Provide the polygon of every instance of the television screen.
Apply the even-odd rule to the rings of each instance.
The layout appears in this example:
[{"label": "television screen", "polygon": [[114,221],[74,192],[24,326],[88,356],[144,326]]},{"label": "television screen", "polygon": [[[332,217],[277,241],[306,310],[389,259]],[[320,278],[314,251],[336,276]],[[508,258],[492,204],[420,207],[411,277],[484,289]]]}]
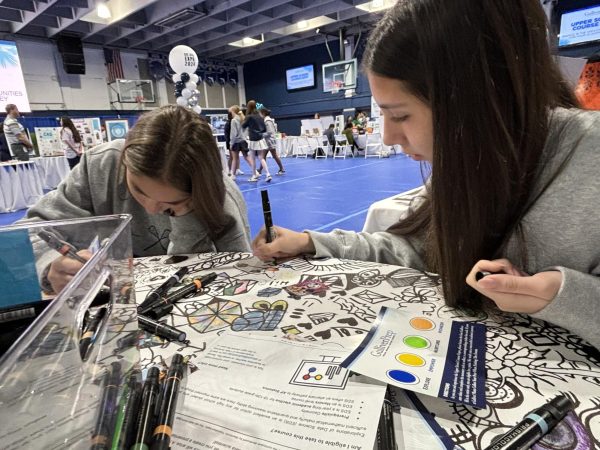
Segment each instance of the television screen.
[{"label": "television screen", "polygon": [[572,46],[596,41],[600,41],[600,5],[590,7],[566,12],[562,14],[560,22],[559,47]]},{"label": "television screen", "polygon": [[286,86],[288,91],[311,88],[315,87],[314,64],[310,64],[308,65],[292,68],[286,70]]}]

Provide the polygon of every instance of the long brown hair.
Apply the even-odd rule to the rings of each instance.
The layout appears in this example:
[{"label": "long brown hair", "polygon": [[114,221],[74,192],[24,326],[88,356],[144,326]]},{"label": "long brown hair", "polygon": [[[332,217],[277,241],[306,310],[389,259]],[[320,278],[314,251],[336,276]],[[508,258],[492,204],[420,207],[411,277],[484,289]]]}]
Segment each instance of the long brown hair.
[{"label": "long brown hair", "polygon": [[79,143],[83,142],[79,132],[74,125],[72,121],[69,117],[63,116],[62,118],[61,116],[62,129],[61,131],[67,128],[72,132],[74,142]]},{"label": "long brown hair", "polygon": [[195,113],[182,107],[170,105],[165,106],[142,115],[136,124],[128,133],[120,161],[134,174],[146,176],[168,184],[181,191],[191,194],[194,215],[206,225],[209,233],[212,237],[218,236],[233,219],[224,213],[225,189],[222,172],[222,164],[216,141],[212,134],[210,126]]},{"label": "long brown hair", "polygon": [[430,169],[429,191],[424,201],[404,220],[391,227],[390,232],[402,235],[419,235],[426,240],[426,259],[429,269],[440,273],[447,304],[478,310],[481,306],[477,293],[466,285],[465,277],[478,259],[490,259],[502,256],[510,236],[515,235],[522,253],[515,264],[526,265],[525,239],[520,222],[529,205],[543,154],[552,109],[559,106],[574,107],[577,103],[573,94],[551,58],[547,38],[546,17],[538,1],[528,0],[503,1],[495,0],[401,0],[386,15],[371,34],[363,62],[364,68],[378,75],[401,80],[409,91],[431,107],[433,122],[433,156]]},{"label": "long brown hair", "polygon": [[253,114],[257,114],[258,112],[256,108],[256,101],[254,100],[249,100],[246,107],[246,115],[248,116]]}]

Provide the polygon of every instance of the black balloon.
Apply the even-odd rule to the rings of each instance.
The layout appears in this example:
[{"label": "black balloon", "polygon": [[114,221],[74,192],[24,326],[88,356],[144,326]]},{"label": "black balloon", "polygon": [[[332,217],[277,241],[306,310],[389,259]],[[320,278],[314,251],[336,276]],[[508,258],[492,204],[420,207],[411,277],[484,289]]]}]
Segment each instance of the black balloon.
[{"label": "black balloon", "polygon": [[185,82],[181,81],[179,81],[175,83],[175,89],[177,90],[181,90],[185,88]]},{"label": "black balloon", "polygon": [[180,97],[182,94],[182,90],[180,89],[175,89],[175,91],[174,92],[176,97]]},{"label": "black balloon", "polygon": [[181,78],[181,80],[183,83],[187,83],[190,79],[190,75],[189,74],[184,72],[180,74]]}]

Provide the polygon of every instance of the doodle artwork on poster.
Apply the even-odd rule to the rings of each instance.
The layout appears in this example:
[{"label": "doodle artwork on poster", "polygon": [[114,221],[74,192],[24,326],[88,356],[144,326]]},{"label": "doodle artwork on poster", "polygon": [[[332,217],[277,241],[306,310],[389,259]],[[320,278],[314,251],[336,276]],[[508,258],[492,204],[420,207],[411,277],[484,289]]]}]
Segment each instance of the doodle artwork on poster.
[{"label": "doodle artwork on poster", "polygon": [[[570,414],[557,433],[547,435],[533,450],[545,450],[557,448],[584,450],[600,447],[600,363],[597,353],[576,336],[561,328],[523,315],[499,313],[489,313],[470,318],[444,304],[439,276],[425,272],[370,262],[329,259],[296,258],[274,264],[261,262],[246,253],[210,253],[193,255],[176,266],[189,268],[188,278],[216,272],[217,278],[193,296],[178,301],[172,313],[165,317],[167,323],[187,333],[189,343],[140,340],[142,368],[167,361],[175,350],[192,361],[204,352],[220,334],[232,332],[238,334],[257,332],[267,335],[316,342],[334,343],[352,348],[367,334],[381,307],[398,308],[423,317],[476,321],[487,325],[486,380],[486,408],[480,409],[418,394],[423,416],[428,416],[456,444],[467,450],[486,448],[495,436],[500,435],[522,419],[529,405],[538,406],[558,392],[568,392],[577,403],[576,411]],[[150,290],[158,286],[171,275],[176,267],[166,263],[168,256],[136,259],[136,297],[139,304]]]}]

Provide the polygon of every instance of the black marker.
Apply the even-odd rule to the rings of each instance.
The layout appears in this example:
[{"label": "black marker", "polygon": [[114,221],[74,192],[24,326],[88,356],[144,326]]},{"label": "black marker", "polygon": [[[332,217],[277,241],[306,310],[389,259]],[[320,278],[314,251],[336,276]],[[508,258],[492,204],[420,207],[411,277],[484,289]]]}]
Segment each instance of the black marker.
[{"label": "black marker", "polygon": [[182,354],[174,354],[166,381],[161,404],[159,410],[159,417],[155,428],[153,434],[152,450],[169,450],[173,424],[174,420],[180,383],[183,377],[184,367],[184,360]]},{"label": "black marker", "polygon": [[487,271],[478,271],[477,273],[476,271],[475,277],[476,281],[479,281],[485,277],[494,273]]},{"label": "black marker", "polygon": [[67,256],[80,262],[84,265],[87,261],[76,253],[77,249],[72,245],[65,241],[60,239],[52,233],[46,230],[42,230],[37,234],[42,239],[53,249],[57,251],[63,255],[63,256]]},{"label": "black marker", "polygon": [[186,339],[186,333],[164,323],[159,322],[149,318],[142,315],[138,315],[138,320],[140,328],[144,329],[144,330],[166,339],[180,342],[184,342]]},{"label": "black marker", "polygon": [[136,431],[134,443],[130,450],[148,450],[151,442],[152,433],[155,423],[155,411],[159,395],[159,380],[160,370],[156,367],[151,367],[148,371],[146,379],[143,387],[141,405],[136,425]]},{"label": "black marker", "polygon": [[489,446],[484,450],[523,450],[528,449],[557,425],[574,407],[573,403],[564,395],[559,395],[544,405],[531,411],[524,419]]},{"label": "black marker", "polygon": [[164,296],[145,306],[144,308],[138,307],[138,313],[144,315],[156,308],[161,304],[171,304],[191,294],[198,292],[205,286],[216,279],[217,275],[214,271],[199,278],[193,279],[191,283],[175,291],[166,297]]},{"label": "black marker", "polygon": [[182,277],[188,273],[188,267],[183,267],[178,270],[162,284],[158,287],[149,293],[145,300],[138,307],[140,310],[145,309],[148,305],[153,303],[158,300],[167,293],[169,289],[177,283],[181,281]]},{"label": "black marker", "polygon": [[390,396],[389,388],[388,386],[384,399],[376,436],[376,443],[375,450],[397,450],[393,418],[393,408]]},{"label": "black marker", "polygon": [[116,412],[117,400],[121,371],[120,363],[114,361],[111,365],[113,369],[106,373],[102,399],[100,403],[100,408],[96,423],[92,437],[92,441],[91,450],[106,450],[110,448],[111,440],[113,432],[114,418]]},{"label": "black marker", "polygon": [[98,328],[107,312],[107,308],[103,307],[98,309],[89,319],[84,330],[81,338],[79,342],[80,355],[83,360],[87,359],[90,347],[96,336]]},{"label": "black marker", "polygon": [[157,320],[170,313],[171,313],[174,307],[173,304],[164,303],[160,303],[159,305],[148,311],[143,314],[154,320]]},{"label": "black marker", "polygon": [[267,243],[272,242],[274,238],[274,234],[270,203],[267,190],[261,190],[262,204],[264,220],[266,233],[265,238]]}]

